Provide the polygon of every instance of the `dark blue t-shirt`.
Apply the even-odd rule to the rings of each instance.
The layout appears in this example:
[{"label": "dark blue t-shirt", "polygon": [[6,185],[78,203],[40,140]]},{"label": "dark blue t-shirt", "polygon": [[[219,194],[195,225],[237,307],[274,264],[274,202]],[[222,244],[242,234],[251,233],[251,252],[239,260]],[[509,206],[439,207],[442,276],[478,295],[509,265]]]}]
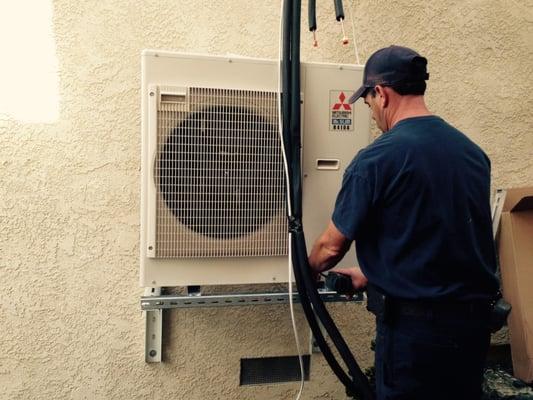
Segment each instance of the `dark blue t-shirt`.
[{"label": "dark blue t-shirt", "polygon": [[490,161],[483,151],[462,133],[435,115],[403,119],[358,154],[346,169],[341,190],[338,195],[332,219],[334,224],[346,237],[355,241],[359,263],[368,280],[391,296],[408,299],[444,300],[470,300],[491,298],[499,288],[495,275],[496,259],[492,233],[490,202]]}]

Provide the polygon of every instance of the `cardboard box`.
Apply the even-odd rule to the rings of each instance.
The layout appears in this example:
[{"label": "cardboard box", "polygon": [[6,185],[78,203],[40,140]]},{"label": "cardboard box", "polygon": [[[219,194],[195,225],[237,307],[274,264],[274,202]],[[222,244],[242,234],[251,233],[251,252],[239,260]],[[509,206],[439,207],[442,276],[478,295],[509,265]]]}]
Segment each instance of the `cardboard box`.
[{"label": "cardboard box", "polygon": [[514,373],[516,377],[528,383],[533,381],[533,187],[524,188],[508,189],[502,211],[499,241],[499,255],[504,298],[512,305],[512,310],[508,319],[509,332]]}]

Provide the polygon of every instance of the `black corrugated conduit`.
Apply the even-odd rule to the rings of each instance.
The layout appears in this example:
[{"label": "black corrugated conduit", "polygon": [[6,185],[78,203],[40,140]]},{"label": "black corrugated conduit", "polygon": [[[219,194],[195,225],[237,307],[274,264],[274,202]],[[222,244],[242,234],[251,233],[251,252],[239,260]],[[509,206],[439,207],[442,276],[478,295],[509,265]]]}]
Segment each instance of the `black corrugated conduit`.
[{"label": "black corrugated conduit", "polygon": [[[291,250],[295,279],[302,306],[307,319],[316,341],[328,363],[338,378],[344,385],[349,393],[356,396],[362,400],[373,400],[375,397],[368,380],[359,367],[350,350],[334,323],[322,301],[317,291],[316,285],[310,271],[302,223],[301,165],[300,160],[301,155],[300,76],[300,34],[301,0],[285,0],[283,5],[282,62],[282,111],[283,141],[288,168],[289,196],[288,201],[291,212],[288,217],[291,241]],[[320,328],[317,316],[348,369],[346,373],[333,354]],[[316,30],[315,7],[315,1],[311,0],[309,4],[310,30],[314,24]]]}]

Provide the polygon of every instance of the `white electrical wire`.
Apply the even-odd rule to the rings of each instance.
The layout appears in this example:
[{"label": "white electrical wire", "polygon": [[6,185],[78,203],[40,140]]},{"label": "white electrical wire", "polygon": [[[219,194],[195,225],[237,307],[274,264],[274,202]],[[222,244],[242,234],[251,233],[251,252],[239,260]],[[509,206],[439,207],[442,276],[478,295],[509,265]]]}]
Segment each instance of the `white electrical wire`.
[{"label": "white electrical wire", "polygon": [[352,9],[354,5],[353,1],[349,6],[348,8],[350,15],[351,24],[352,28],[353,42],[355,55],[357,64],[361,65],[360,61],[359,54],[356,42],[355,27],[355,23],[354,21]]},{"label": "white electrical wire", "polygon": [[[277,94],[278,110],[278,128],[279,132],[284,165],[286,182],[287,210],[288,215],[292,215],[290,201],[289,170],[285,150],[283,138],[283,125],[281,104],[282,84],[283,32],[283,13],[285,0],[281,0],[280,20],[279,31],[279,43],[278,66],[278,90]],[[296,400],[300,399],[304,386],[304,369],[297,327],[295,321],[293,297],[292,282],[292,272],[293,272],[291,243],[292,235],[289,231],[288,240],[288,286],[289,304],[291,319],[299,361],[301,378],[299,391],[297,395]]]}]

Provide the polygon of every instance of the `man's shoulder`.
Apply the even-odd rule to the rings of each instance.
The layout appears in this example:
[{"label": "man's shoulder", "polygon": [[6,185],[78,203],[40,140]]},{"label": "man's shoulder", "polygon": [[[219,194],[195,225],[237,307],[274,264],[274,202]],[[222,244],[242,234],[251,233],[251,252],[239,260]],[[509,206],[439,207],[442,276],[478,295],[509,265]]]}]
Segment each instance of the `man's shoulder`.
[{"label": "man's shoulder", "polygon": [[400,148],[406,144],[405,138],[398,135],[396,135],[389,131],[390,132],[383,133],[379,136],[371,143],[360,151],[354,159],[354,161],[363,162],[374,162],[388,159],[393,154]]},{"label": "man's shoulder", "polygon": [[409,145],[414,145],[419,144],[426,145],[432,148],[439,145],[449,147],[458,147],[464,150],[470,149],[484,153],[480,147],[465,133],[439,116],[435,115],[410,118],[401,121],[390,131],[395,133],[390,137],[397,140],[397,143],[401,143]]},{"label": "man's shoulder", "polygon": [[381,135],[367,146],[359,151],[347,167],[345,173],[359,176],[360,177],[367,178],[371,170],[380,170],[388,160],[390,161],[397,149],[397,144],[395,140],[391,140],[391,138],[387,137],[387,133]]},{"label": "man's shoulder", "polygon": [[438,120],[439,126],[442,132],[446,135],[443,136],[451,141],[452,141],[451,146],[456,145],[460,147],[463,151],[467,151],[471,154],[477,153],[481,157],[488,159],[488,157],[481,147],[476,143],[464,132],[450,123],[439,117]]}]

